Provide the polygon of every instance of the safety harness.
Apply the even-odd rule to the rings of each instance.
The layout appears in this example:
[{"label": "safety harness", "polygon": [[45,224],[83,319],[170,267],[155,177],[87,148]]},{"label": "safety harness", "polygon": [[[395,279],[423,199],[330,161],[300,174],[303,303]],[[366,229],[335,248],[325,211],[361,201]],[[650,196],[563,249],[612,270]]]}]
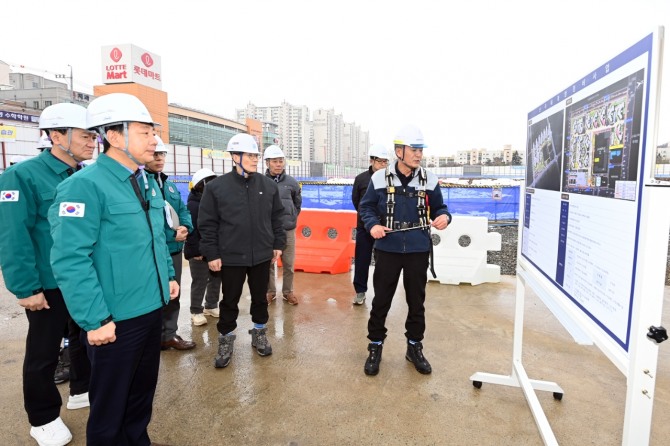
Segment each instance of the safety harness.
[{"label": "safety harness", "polygon": [[[393,230],[403,230],[412,229],[411,225],[417,229],[423,230],[427,230],[430,238],[430,227],[428,219],[428,207],[426,191],[427,177],[425,170],[421,167],[418,168],[419,187],[413,192],[397,192],[393,182],[393,174],[390,169],[390,165],[386,167],[385,176],[387,185],[386,220],[386,226]],[[417,210],[419,218],[418,224],[414,224],[403,222],[394,222],[395,197],[396,193],[407,196],[408,198],[417,197]],[[433,245],[431,237],[430,250],[430,271],[434,278],[437,278],[434,270],[433,251]]]}]

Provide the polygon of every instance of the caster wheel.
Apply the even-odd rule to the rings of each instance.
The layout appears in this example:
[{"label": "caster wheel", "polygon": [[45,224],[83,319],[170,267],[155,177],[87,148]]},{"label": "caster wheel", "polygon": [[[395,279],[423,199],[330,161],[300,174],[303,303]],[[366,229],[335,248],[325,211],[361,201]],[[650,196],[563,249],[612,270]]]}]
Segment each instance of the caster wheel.
[{"label": "caster wheel", "polygon": [[482,386],[482,382],[480,381],[473,381],[472,383],[475,388],[480,389]]},{"label": "caster wheel", "polygon": [[563,393],[555,392],[553,394],[554,399],[558,401],[561,401],[563,397]]}]

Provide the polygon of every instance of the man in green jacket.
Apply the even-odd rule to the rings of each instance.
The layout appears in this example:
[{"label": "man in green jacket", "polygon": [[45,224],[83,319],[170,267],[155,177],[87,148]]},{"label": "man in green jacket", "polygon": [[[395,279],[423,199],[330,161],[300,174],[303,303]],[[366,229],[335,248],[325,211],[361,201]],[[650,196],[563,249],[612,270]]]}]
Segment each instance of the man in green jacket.
[{"label": "man in green jacket", "polygon": [[[163,172],[167,155],[167,148],[160,137],[156,135],[157,146],[152,160],[146,163],[145,168],[147,174],[155,179],[166,202],[165,225],[165,231],[168,248],[174,267],[176,280],[180,285],[183,259],[182,253],[185,239],[193,230],[190,212],[182,200],[176,185],[168,179],[167,175]],[[162,351],[171,348],[178,350],[189,350],[196,346],[195,342],[186,340],[177,334],[180,305],[180,293],[176,298],[172,299],[163,310],[163,326],[161,346]]]},{"label": "man in green jacket", "polygon": [[156,146],[154,124],[146,107],[134,96],[122,93],[111,93],[92,100],[87,110],[87,127],[98,131],[103,138],[104,153],[100,155],[95,163],[59,185],[54,203],[48,211],[53,241],[51,260],[56,281],[61,288],[72,317],[86,333],[85,341],[91,364],[91,380],[89,389],[90,409],[86,435],[88,444],[115,445],[119,444],[150,445],[147,427],[150,421],[159,368],[162,309],[179,291],[165,237],[165,202],[155,181],[138,168],[152,159]]},{"label": "man in green jacket", "polygon": [[[28,321],[28,330],[23,370],[24,405],[31,427],[30,434],[40,444],[66,445],[71,439],[72,435],[59,416],[62,403],[62,399],[54,381],[54,374],[58,361],[61,341],[70,317],[50,264],[51,238],[47,212],[54,199],[57,185],[78,170],[81,162],[92,157],[95,146],[95,133],[86,130],[86,109],[76,104],[62,103],[45,108],[40,117],[39,127],[48,133],[53,142],[53,147],[30,159],[13,166],[0,176],[0,219],[3,223],[4,234],[0,239],[0,264],[7,289],[17,297],[19,305],[25,308]],[[79,344],[74,342],[72,346],[72,367],[81,382],[80,389],[71,388],[70,400],[76,399],[80,407],[88,406],[88,361]],[[72,239],[68,234],[66,244]]]}]

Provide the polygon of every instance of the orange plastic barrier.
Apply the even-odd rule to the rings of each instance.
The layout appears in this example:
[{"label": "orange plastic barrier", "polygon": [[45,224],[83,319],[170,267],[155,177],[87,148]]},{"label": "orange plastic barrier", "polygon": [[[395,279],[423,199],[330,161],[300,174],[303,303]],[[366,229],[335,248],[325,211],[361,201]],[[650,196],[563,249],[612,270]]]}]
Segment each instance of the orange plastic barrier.
[{"label": "orange plastic barrier", "polygon": [[356,212],[348,211],[331,211],[311,209],[303,209],[298,217],[296,231],[296,252],[294,270],[303,272],[336,274],[350,272],[355,249]]}]

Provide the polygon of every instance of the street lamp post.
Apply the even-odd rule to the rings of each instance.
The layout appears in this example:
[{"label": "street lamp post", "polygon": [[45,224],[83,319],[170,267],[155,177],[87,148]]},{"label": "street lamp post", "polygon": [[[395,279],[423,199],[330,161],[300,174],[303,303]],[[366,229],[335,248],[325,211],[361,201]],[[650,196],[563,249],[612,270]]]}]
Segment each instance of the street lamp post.
[{"label": "street lamp post", "polygon": [[70,67],[70,73],[69,78],[67,75],[63,74],[56,74],[55,77],[61,79],[69,79],[70,81],[70,88],[72,97],[70,102],[74,103],[75,98],[75,94],[73,88],[73,70],[72,66],[69,64],[66,66]]}]

